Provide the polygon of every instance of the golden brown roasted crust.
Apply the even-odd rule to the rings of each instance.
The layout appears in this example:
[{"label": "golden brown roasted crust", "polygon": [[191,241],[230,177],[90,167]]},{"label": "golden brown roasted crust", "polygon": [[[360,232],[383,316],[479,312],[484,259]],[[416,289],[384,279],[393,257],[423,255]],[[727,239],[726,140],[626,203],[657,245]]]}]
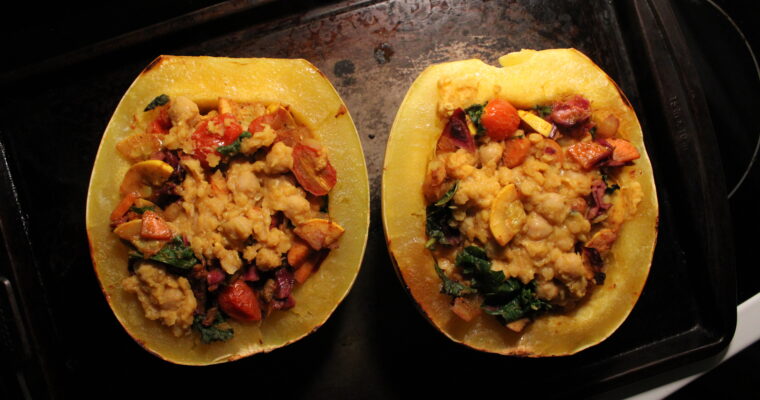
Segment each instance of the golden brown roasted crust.
[{"label": "golden brown roasted crust", "polygon": [[[303,60],[160,56],[138,76],[120,102],[104,134],[93,169],[88,193],[86,223],[93,264],[103,291],[116,317],[132,337],[147,350],[168,361],[179,364],[204,365],[235,360],[256,353],[267,352],[295,341],[309,334],[323,324],[350,289],[361,265],[369,224],[369,191],[367,174],[360,142],[351,118],[344,104],[327,79],[313,65]],[[193,335],[177,338],[157,321],[146,320],[137,298],[121,289],[121,282],[127,275],[127,249],[110,230],[107,218],[119,200],[118,185],[130,163],[117,153],[116,144],[130,134],[135,113],[141,112],[152,99],[163,93],[173,96],[184,96],[199,104],[201,110],[215,108],[220,97],[247,102],[278,103],[288,105],[298,120],[318,136],[330,153],[330,160],[338,174],[338,182],[329,194],[330,217],[352,234],[341,237],[339,245],[324,261],[319,271],[294,292],[297,308],[273,315],[260,324],[240,324],[232,322],[235,333],[233,340],[202,345]]]},{"label": "golden brown roasted crust", "polygon": [[[616,84],[586,56],[574,49],[553,49],[543,51],[525,50],[503,56],[499,60],[502,67],[489,66],[478,60],[457,61],[430,66],[415,80],[398,111],[388,142],[383,179],[383,219],[389,251],[400,278],[415,299],[420,309],[434,326],[454,341],[476,349],[500,354],[538,357],[572,354],[601,342],[619,327],[635,305],[648,275],[657,232],[658,207],[651,166],[644,147],[642,131],[633,109]],[[550,314],[538,318],[521,333],[509,331],[494,318],[483,314],[467,323],[450,310],[451,298],[439,292],[441,283],[433,267],[433,259],[425,247],[425,200],[422,190],[411,196],[408,188],[423,187],[428,165],[445,122],[443,115],[457,107],[463,108],[497,97],[506,99],[520,110],[548,104],[578,93],[590,100],[592,115],[615,115],[619,120],[618,137],[629,140],[642,154],[633,166],[622,167],[618,179],[622,187],[640,185],[642,196],[635,215],[623,225],[613,246],[607,264],[605,284],[599,287],[579,306],[567,314]],[[439,99],[440,86],[459,85],[467,89],[444,91],[458,94]]]}]

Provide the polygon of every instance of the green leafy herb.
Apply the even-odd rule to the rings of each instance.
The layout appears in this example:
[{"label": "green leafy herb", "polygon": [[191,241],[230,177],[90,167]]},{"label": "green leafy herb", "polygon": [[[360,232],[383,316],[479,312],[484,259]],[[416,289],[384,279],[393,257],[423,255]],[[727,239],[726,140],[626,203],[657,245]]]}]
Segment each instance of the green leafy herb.
[{"label": "green leafy herb", "polygon": [[155,211],[155,207],[151,206],[139,207],[131,206],[129,210],[136,213],[141,215],[146,211]]},{"label": "green leafy herb", "polygon": [[610,184],[609,180],[610,180],[609,176],[606,174],[601,174],[602,179],[606,186],[605,190],[605,194],[611,194],[620,189],[620,187],[617,183]]},{"label": "green leafy herb", "polygon": [[549,116],[552,112],[553,109],[551,105],[537,105],[533,107],[533,110],[537,112],[540,117],[545,118]]},{"label": "green leafy herb", "polygon": [[513,286],[506,278],[502,271],[495,271],[491,269],[492,262],[488,259],[485,249],[475,246],[467,246],[456,256],[456,265],[460,267],[466,277],[470,278],[473,287],[481,293],[485,295],[495,295],[502,292],[509,293],[514,290]]},{"label": "green leafy herb", "polygon": [[[147,259],[170,265],[187,271],[200,262],[195,256],[191,248],[185,245],[181,236],[175,236],[171,241],[167,243],[155,254]],[[128,254],[129,260],[141,259],[145,259],[144,255],[139,250],[133,250]]]},{"label": "green leafy herb", "polygon": [[185,245],[181,236],[175,236],[172,240],[165,245],[158,253],[150,257],[150,259],[183,269],[190,269],[199,262],[191,248]]},{"label": "green leafy herb", "polygon": [[455,181],[451,188],[437,201],[433,204],[438,207],[442,207],[447,206],[447,205],[451,200],[455,194],[458,188],[459,181]]},{"label": "green leafy herb", "polygon": [[241,143],[244,138],[248,138],[252,136],[250,132],[244,130],[235,140],[235,141],[228,145],[217,147],[217,151],[221,154],[226,156],[230,156],[240,152]]},{"label": "green leafy herb", "polygon": [[440,267],[437,262],[434,262],[434,267],[443,284],[441,289],[441,293],[447,294],[456,297],[460,297],[464,295],[469,294],[476,293],[476,290],[462,283],[448,277]]},{"label": "green leafy herb", "polygon": [[170,99],[168,95],[164,94],[161,94],[155,98],[148,104],[144,110],[146,112],[152,110],[157,107],[162,106],[168,103]]},{"label": "green leafy herb", "polygon": [[486,305],[482,307],[485,312],[491,315],[499,316],[507,323],[526,317],[541,311],[546,311],[551,309],[551,304],[535,296],[535,280],[526,285],[521,285],[519,293],[502,305]]},{"label": "green leafy herb", "polygon": [[462,269],[463,274],[471,283],[470,288],[483,295],[485,299],[482,308],[489,314],[498,316],[508,323],[518,319],[551,309],[551,305],[547,302],[538,298],[535,294],[536,288],[535,280],[526,285],[514,278],[506,279],[503,271],[495,271],[491,269],[492,264],[483,248],[475,246],[468,246],[456,256],[456,265]]},{"label": "green leafy herb", "polygon": [[232,327],[226,328],[222,328],[222,324],[226,321],[221,312],[217,312],[214,322],[209,326],[203,326],[204,315],[195,315],[192,328],[200,333],[202,342],[206,344],[216,341],[224,341],[228,340],[234,336],[234,331]]},{"label": "green leafy herb", "polygon": [[426,208],[426,232],[429,238],[425,246],[429,249],[434,249],[436,244],[453,245],[458,243],[459,237],[458,230],[450,225],[453,215],[450,204],[458,188],[458,181],[457,180],[448,191],[437,201]]},{"label": "green leafy herb", "polygon": [[477,136],[481,136],[485,132],[485,128],[483,126],[481,122],[482,115],[487,102],[482,104],[475,104],[465,109],[465,111],[471,121],[472,121],[476,128]]}]

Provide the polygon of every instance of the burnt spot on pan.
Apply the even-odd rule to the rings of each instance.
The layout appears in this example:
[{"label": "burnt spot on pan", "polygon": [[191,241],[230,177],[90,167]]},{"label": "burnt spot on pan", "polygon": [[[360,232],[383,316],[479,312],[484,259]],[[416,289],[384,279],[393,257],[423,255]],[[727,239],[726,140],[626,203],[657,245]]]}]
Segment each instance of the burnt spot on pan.
[{"label": "burnt spot on pan", "polygon": [[347,59],[343,59],[335,63],[333,69],[333,74],[338,78],[342,79],[341,86],[350,86],[356,83],[356,79],[352,76],[356,68],[353,62]]},{"label": "burnt spot on pan", "polygon": [[374,57],[377,63],[381,65],[388,63],[393,55],[394,51],[390,44],[386,43],[382,43],[374,48]]},{"label": "burnt spot on pan", "polygon": [[335,63],[333,70],[334,74],[338,77],[343,77],[351,75],[355,72],[355,65],[349,60],[345,59],[339,61]]}]

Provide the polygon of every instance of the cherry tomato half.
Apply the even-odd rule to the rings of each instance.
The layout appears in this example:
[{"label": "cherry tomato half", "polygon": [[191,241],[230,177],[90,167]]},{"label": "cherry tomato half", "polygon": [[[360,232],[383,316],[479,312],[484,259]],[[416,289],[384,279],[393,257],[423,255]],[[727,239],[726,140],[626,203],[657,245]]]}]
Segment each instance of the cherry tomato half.
[{"label": "cherry tomato half", "polygon": [[[224,114],[214,117],[209,121],[205,121],[200,124],[191,137],[195,144],[195,149],[194,156],[200,160],[205,164],[207,155],[216,152],[217,147],[228,145],[235,141],[242,132],[242,128],[235,117],[230,114]],[[223,135],[221,136],[208,131],[208,123],[213,123],[218,126],[223,126]]]},{"label": "cherry tomato half", "polygon": [[259,302],[256,294],[252,288],[246,284],[244,280],[239,279],[224,288],[218,297],[218,302],[220,307],[226,314],[235,319],[245,321],[260,321],[262,316]]},{"label": "cherry tomato half", "polygon": [[299,184],[308,192],[316,196],[322,196],[327,194],[337,182],[336,171],[328,160],[320,160],[320,157],[326,157],[326,155],[320,153],[320,149],[316,149],[308,145],[301,143],[297,143],[293,149],[293,166],[292,170]]},{"label": "cherry tomato half", "polygon": [[520,123],[520,118],[515,107],[506,100],[496,98],[488,102],[481,117],[481,122],[486,131],[487,135],[493,140],[502,140],[512,135],[517,129]]}]

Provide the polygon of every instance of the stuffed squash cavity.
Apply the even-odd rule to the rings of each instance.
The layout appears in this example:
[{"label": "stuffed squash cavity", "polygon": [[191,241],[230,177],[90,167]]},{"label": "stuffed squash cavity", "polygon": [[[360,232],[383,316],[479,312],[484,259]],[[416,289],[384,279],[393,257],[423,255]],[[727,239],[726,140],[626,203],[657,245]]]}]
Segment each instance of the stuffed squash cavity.
[{"label": "stuffed squash cavity", "polygon": [[88,195],[87,228],[95,269],[113,312],[130,335],[147,350],[173,363],[199,365],[223,362],[274,349],[300,339],[322,325],[351,288],[361,263],[368,227],[368,179],[358,135],[345,106],[329,82],[315,67],[303,60],[253,59],[161,56],[142,72],[126,93],[107,128],[95,162]]},{"label": "stuffed squash cavity", "polygon": [[[613,81],[587,57],[572,48],[539,51],[525,50],[500,57],[501,68],[490,66],[474,59],[430,66],[415,80],[398,112],[388,142],[383,180],[383,217],[389,249],[400,277],[423,312],[433,325],[453,340],[480,350],[508,355],[547,356],[572,354],[602,341],[620,326],[635,304],[648,274],[656,237],[657,202],[651,167],[636,114]],[[415,195],[399,196],[410,188],[418,188]]]}]

